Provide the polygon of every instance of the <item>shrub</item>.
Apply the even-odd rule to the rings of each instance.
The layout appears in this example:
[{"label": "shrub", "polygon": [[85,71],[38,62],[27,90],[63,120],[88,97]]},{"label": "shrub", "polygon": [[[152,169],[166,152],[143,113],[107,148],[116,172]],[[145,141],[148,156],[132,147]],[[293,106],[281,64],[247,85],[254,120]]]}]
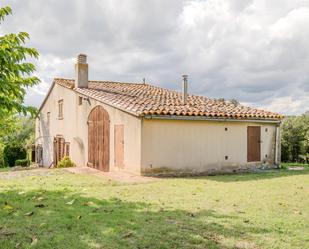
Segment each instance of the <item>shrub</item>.
[{"label": "shrub", "polygon": [[25,159],[27,155],[27,151],[26,150],[22,145],[13,144],[9,144],[5,146],[3,152],[3,157],[5,165],[8,166],[12,167],[16,165],[15,164],[16,160],[21,159]]},{"label": "shrub", "polygon": [[19,159],[15,161],[15,165],[18,166],[20,166],[25,167],[30,166],[30,160],[28,159]]},{"label": "shrub", "polygon": [[64,157],[58,162],[57,167],[58,168],[62,168],[73,167],[76,165],[71,161],[70,157],[66,156]]},{"label": "shrub", "polygon": [[5,166],[3,158],[3,146],[0,142],[0,168],[6,167]]}]

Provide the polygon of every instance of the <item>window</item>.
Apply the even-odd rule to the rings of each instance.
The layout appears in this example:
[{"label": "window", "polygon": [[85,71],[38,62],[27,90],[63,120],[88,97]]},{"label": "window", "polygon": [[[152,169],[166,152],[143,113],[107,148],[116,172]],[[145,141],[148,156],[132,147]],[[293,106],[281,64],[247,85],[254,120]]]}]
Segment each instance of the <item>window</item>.
[{"label": "window", "polygon": [[50,125],[50,112],[47,112],[47,126],[49,129]]},{"label": "window", "polygon": [[58,119],[63,119],[63,100],[59,100],[58,103]]},{"label": "window", "polygon": [[79,96],[79,105],[82,105],[83,97]]}]

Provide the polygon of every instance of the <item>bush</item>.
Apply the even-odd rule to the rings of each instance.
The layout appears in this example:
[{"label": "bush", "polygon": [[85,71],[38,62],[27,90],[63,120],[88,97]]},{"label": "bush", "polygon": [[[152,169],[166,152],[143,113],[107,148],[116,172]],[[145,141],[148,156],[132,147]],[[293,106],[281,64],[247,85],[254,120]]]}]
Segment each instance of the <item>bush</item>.
[{"label": "bush", "polygon": [[71,167],[75,167],[75,164],[71,161],[70,157],[66,156],[64,157],[58,162],[57,167],[58,168],[64,168]]},{"label": "bush", "polygon": [[11,167],[15,166],[15,164],[16,160],[21,159],[25,159],[27,156],[27,152],[25,148],[21,145],[16,145],[18,144],[11,145],[9,144],[4,147],[3,153],[3,157],[5,165]]},{"label": "bush", "polygon": [[25,167],[30,166],[30,160],[28,159],[19,159],[15,161],[15,165],[18,166],[20,166]]},{"label": "bush", "polygon": [[0,142],[0,168],[6,167],[5,166],[3,158],[3,146]]}]

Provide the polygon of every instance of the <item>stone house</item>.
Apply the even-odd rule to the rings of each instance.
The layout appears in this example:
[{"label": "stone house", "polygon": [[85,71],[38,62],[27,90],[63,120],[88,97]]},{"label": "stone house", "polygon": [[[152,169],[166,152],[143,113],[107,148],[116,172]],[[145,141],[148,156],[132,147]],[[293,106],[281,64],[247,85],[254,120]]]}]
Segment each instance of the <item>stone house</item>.
[{"label": "stone house", "polygon": [[139,174],[151,174],[172,172],[181,173],[198,173],[231,172],[265,166],[271,167],[280,164],[280,139],[279,128],[282,116],[268,111],[258,110],[228,101],[211,99],[206,97],[187,94],[187,75],[183,79],[183,91],[179,92],[162,88],[144,83],[131,83],[100,81],[88,81],[88,65],[86,61],[86,56],[81,54],[77,59],[75,67],[75,79],[55,78],[49,91],[39,110],[36,122],[36,137],[37,159],[38,163],[45,167],[55,166],[66,154],[74,161],[77,167],[90,167],[105,171],[123,171]]}]

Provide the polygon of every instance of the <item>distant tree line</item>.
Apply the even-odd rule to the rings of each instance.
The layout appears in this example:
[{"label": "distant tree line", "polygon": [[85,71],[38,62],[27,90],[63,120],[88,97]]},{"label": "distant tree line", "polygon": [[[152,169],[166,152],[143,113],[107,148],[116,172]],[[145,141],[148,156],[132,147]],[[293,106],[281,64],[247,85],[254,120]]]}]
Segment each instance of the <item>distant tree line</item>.
[{"label": "distant tree line", "polygon": [[308,110],[305,114],[298,116],[289,116],[284,119],[281,128],[281,158],[282,162],[292,162],[309,163],[309,113]]}]

